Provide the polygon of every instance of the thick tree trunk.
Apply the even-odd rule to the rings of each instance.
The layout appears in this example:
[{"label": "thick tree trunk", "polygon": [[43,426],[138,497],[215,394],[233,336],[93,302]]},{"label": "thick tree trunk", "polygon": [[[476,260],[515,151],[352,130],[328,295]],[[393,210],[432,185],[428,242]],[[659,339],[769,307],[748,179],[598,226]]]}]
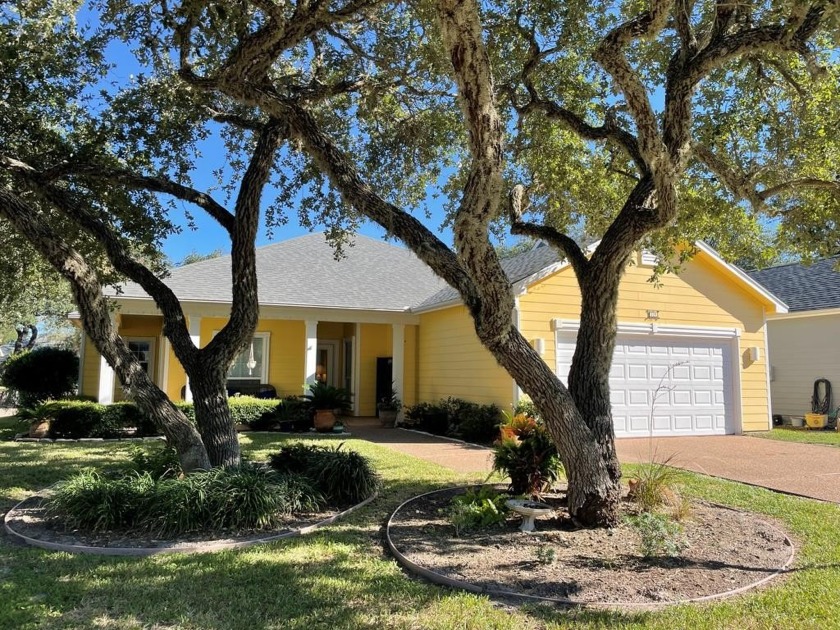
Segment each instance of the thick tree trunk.
[{"label": "thick tree trunk", "polygon": [[38,211],[8,190],[0,189],[0,214],[9,220],[70,284],[86,332],[96,348],[108,362],[143,412],[148,414],[176,449],[185,472],[210,468],[210,462],[198,431],[171,403],[164,392],[155,385],[112,325],[109,304],[103,294],[97,274],[75,250],[68,245],[44,222],[40,221]]},{"label": "thick tree trunk", "polygon": [[530,396],[540,411],[556,446],[568,479],[568,508],[571,516],[582,525],[590,527],[607,527],[615,525],[618,519],[617,509],[620,495],[614,449],[611,458],[604,456],[604,451],[570,395],[551,369],[533,349],[517,330],[512,328],[504,343],[490,348],[496,359],[511,375],[524,392]]},{"label": "thick tree trunk", "polygon": [[[17,338],[16,339],[13,350],[13,354],[18,354],[26,350],[30,350],[34,348],[38,335],[38,328],[33,324],[26,325],[20,325],[16,327]],[[27,334],[29,334],[29,340],[24,344],[24,340]]]},{"label": "thick tree trunk", "polygon": [[212,466],[238,466],[241,462],[240,448],[237,434],[229,408],[226,386],[226,369],[191,369],[190,376],[190,388],[192,393],[197,426]]}]

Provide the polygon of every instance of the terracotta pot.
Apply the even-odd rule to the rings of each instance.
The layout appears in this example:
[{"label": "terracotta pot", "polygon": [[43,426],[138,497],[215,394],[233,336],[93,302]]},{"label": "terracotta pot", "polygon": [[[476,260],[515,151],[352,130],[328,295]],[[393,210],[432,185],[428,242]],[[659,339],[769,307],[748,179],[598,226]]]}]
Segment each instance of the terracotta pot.
[{"label": "terracotta pot", "polygon": [[317,432],[328,432],[332,430],[336,422],[336,417],[334,411],[330,409],[324,410],[316,410],[314,420],[314,426]]},{"label": "terracotta pot", "polygon": [[42,421],[33,421],[30,425],[28,436],[31,438],[43,438],[48,437],[50,426],[50,420],[44,420]]}]

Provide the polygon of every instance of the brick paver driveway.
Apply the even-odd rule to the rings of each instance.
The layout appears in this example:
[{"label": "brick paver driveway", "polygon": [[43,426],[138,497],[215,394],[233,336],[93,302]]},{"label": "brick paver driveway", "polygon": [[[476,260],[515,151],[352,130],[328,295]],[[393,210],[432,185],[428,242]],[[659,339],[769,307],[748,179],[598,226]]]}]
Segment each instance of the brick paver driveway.
[{"label": "brick paver driveway", "polygon": [[[794,494],[840,503],[840,448],[828,446],[793,443],[745,436],[730,436],[653,438],[653,447],[658,461],[673,455],[672,466]],[[620,461],[625,462],[649,461],[650,442],[647,438],[617,439],[617,449]]]}]

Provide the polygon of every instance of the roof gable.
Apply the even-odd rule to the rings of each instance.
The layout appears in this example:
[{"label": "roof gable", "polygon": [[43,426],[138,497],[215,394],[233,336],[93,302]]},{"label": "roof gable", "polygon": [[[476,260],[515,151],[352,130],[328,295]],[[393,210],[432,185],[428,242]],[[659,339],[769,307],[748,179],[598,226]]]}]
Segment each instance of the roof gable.
[{"label": "roof gable", "polygon": [[800,263],[787,264],[751,272],[750,276],[784,301],[789,307],[790,312],[835,308],[840,307],[840,273],[836,269],[840,256],[836,256],[807,265]]}]

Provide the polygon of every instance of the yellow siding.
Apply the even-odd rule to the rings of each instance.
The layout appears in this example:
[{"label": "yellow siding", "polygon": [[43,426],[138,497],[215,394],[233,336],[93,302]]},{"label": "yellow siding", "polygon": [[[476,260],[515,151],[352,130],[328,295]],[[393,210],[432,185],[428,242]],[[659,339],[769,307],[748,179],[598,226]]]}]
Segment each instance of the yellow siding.
[{"label": "yellow siding", "polygon": [[[276,388],[278,397],[303,394],[305,363],[305,323],[301,321],[283,320],[259,320],[256,333],[269,333],[269,350],[268,383]],[[225,325],[227,320],[222,318],[202,318],[200,331],[202,347]],[[172,364],[170,364],[170,374],[172,370]]]},{"label": "yellow siding", "polygon": [[98,397],[99,389],[99,377],[101,357],[91,340],[85,334],[84,363],[82,366],[82,385],[80,393],[84,395]]},{"label": "yellow siding", "polygon": [[358,401],[360,416],[373,416],[376,412],[376,358],[381,357],[392,357],[392,349],[393,335],[392,326],[388,324],[361,324],[360,328],[359,361],[359,376],[360,390],[356,394]]},{"label": "yellow siding", "polygon": [[[617,315],[619,323],[651,323],[646,318],[647,310],[659,310],[659,324],[740,328],[741,332],[740,344],[742,427],[743,431],[766,430],[769,425],[769,418],[763,307],[756,298],[734,282],[731,276],[716,266],[707,255],[702,253],[686,265],[680,276],[668,275],[661,278],[661,287],[648,282],[652,271],[649,267],[629,266],[621,282]],[[545,361],[553,368],[555,364],[554,332],[551,328],[552,318],[579,320],[581,302],[576,280],[570,267],[559,272],[530,287],[526,295],[520,297],[520,330],[529,341],[540,337],[545,340]],[[749,362],[748,348],[752,346],[760,348],[760,360]]]},{"label": "yellow siding", "polygon": [[182,392],[186,385],[186,374],[182,366],[178,360],[170,344],[167,344],[168,362],[168,376],[165,385],[165,391],[170,400],[175,401],[182,400]]},{"label": "yellow siding", "polygon": [[506,371],[497,364],[493,356],[481,344],[476,336],[472,321],[465,307],[460,306],[421,315],[418,350],[419,374],[418,400],[432,402],[451,396],[474,402],[486,404],[494,403],[507,410],[511,406],[513,381]]}]

